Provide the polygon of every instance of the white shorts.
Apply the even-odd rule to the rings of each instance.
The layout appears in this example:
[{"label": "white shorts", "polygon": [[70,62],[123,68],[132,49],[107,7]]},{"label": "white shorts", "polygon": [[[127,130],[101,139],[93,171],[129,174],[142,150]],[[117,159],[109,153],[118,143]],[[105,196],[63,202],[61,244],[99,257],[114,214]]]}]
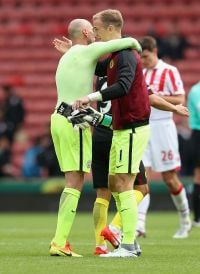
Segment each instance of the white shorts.
[{"label": "white shorts", "polygon": [[143,156],[143,162],[145,167],[151,167],[154,171],[158,172],[162,172],[177,169],[181,166],[179,150],[178,145],[178,141],[177,132],[175,124],[173,120],[162,120],[150,122],[150,127],[151,131],[150,134],[150,138],[147,147]]}]

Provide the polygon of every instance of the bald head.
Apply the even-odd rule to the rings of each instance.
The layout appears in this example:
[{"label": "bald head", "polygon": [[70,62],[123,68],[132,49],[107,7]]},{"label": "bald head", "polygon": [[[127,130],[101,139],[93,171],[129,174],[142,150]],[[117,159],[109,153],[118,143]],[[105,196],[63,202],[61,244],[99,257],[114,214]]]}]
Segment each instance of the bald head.
[{"label": "bald head", "polygon": [[86,30],[93,28],[92,27],[92,26],[90,22],[84,19],[75,19],[71,21],[68,27],[68,31],[69,37],[70,39],[77,38],[81,35],[82,35],[83,31]]}]

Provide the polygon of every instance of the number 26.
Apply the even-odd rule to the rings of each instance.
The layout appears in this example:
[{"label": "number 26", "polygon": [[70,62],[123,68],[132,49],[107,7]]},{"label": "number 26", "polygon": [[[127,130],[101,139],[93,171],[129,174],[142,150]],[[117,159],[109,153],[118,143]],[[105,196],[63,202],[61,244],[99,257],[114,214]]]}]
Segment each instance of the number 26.
[{"label": "number 26", "polygon": [[162,161],[173,160],[173,156],[174,158],[173,153],[170,149],[169,151],[161,151],[162,157]]}]

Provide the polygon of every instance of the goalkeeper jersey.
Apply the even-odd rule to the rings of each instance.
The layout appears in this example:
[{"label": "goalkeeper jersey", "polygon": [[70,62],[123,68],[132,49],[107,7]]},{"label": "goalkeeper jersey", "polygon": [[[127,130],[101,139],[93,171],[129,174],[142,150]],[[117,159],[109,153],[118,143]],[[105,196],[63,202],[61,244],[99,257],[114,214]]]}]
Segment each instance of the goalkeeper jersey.
[{"label": "goalkeeper jersey", "polygon": [[83,97],[87,95],[92,92],[93,82],[93,77],[95,70],[96,64],[99,57],[105,54],[116,51],[126,48],[135,47],[137,42],[132,38],[126,38],[122,39],[117,39],[106,42],[95,42],[89,45],[75,45],[70,48],[61,58],[58,64],[56,75],[57,97],[57,102],[56,107],[62,102],[70,104],[79,98]]}]

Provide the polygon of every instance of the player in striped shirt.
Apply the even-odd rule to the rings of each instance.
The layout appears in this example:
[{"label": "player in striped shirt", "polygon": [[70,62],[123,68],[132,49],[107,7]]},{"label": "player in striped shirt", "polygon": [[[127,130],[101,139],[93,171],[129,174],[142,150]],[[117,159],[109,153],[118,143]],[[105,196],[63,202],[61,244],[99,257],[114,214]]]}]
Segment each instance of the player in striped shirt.
[{"label": "player in striped shirt", "polygon": [[[191,221],[189,215],[189,207],[185,189],[177,175],[177,171],[181,166],[180,157],[178,147],[177,131],[173,119],[172,112],[168,112],[156,109],[152,107],[151,110],[150,121],[151,133],[149,142],[143,158],[143,161],[146,168],[148,179],[150,174],[151,169],[157,172],[161,172],[163,180],[169,189],[174,204],[180,216],[180,227],[174,235],[173,238],[180,239],[188,237],[188,233],[191,228]],[[170,65],[158,58],[158,51],[155,39],[149,36],[147,36],[140,39],[140,41],[143,51],[141,56],[144,68],[144,74],[146,82],[154,93],[162,97],[167,101],[173,104],[183,104],[185,101],[185,93],[181,77],[176,67]],[[138,225],[137,230],[139,236],[145,235],[145,225],[146,215],[150,200],[149,193],[140,204],[139,208]]]}]

